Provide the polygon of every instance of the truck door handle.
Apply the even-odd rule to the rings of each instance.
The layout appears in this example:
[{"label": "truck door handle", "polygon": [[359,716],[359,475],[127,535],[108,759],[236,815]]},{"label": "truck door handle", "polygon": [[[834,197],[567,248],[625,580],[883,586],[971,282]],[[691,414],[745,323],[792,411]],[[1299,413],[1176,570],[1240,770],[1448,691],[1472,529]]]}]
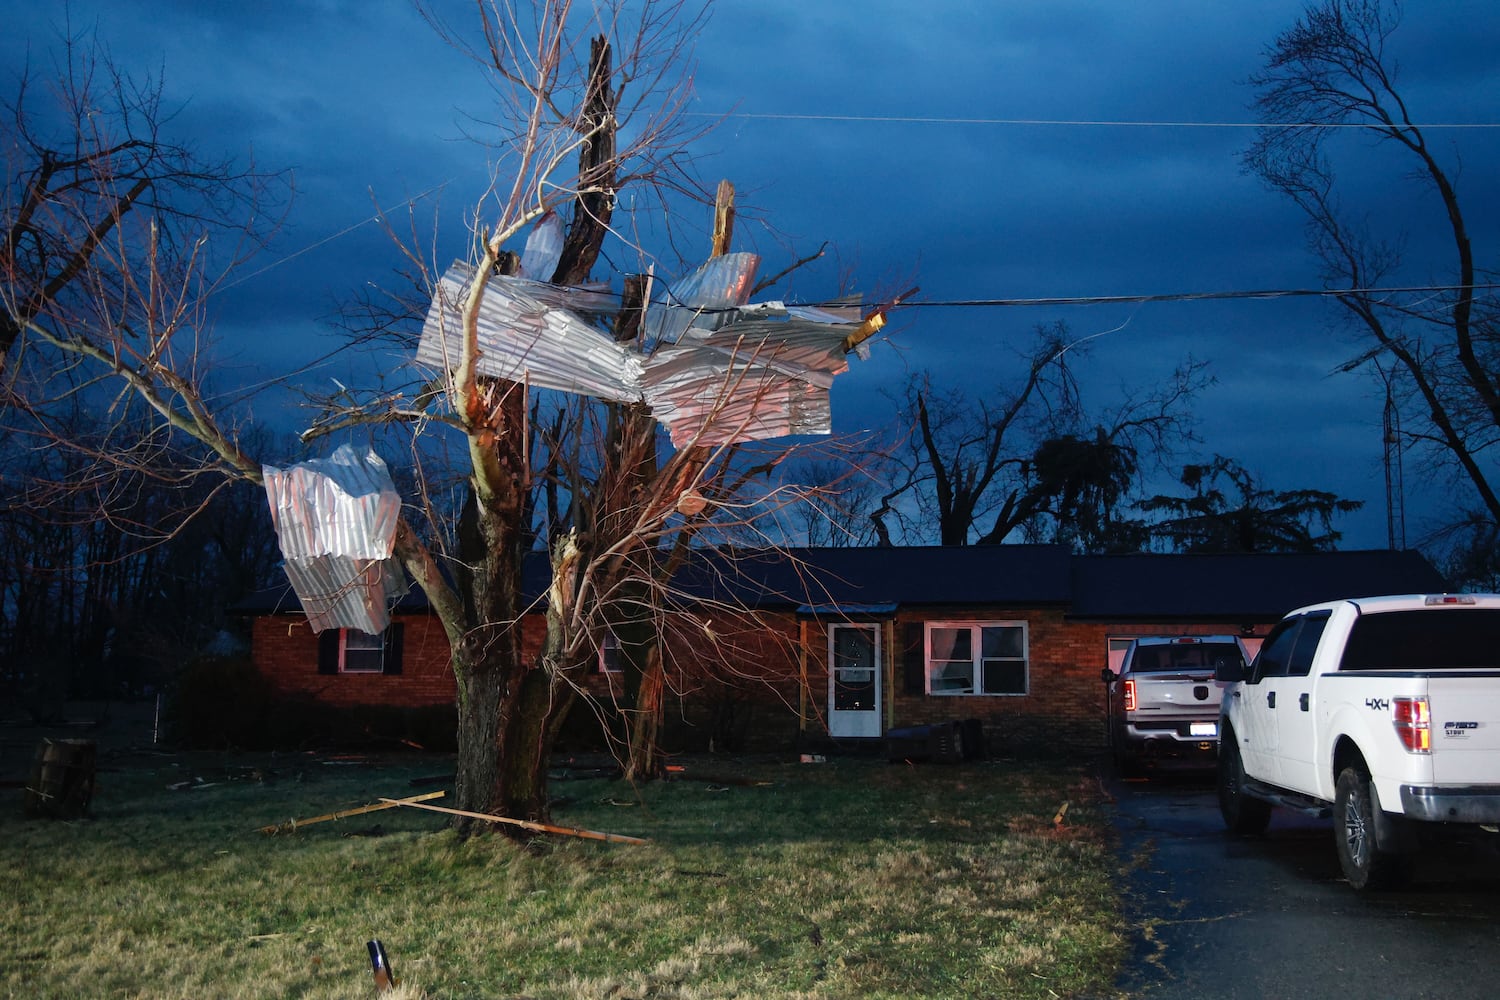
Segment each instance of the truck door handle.
[{"label": "truck door handle", "polygon": [[1276,691],[1271,691],[1267,693],[1266,700],[1268,707],[1274,709],[1276,706]]},{"label": "truck door handle", "polygon": [[1309,693],[1305,692],[1300,694],[1299,701],[1300,710],[1304,712],[1309,711]]}]

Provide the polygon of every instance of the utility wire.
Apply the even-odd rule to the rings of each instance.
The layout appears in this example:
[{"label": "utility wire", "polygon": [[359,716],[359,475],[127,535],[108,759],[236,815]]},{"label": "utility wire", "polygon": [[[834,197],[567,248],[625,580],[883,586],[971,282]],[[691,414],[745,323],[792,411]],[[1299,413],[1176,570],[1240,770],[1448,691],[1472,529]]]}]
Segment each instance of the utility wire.
[{"label": "utility wire", "polygon": [[[988,118],[925,116],[728,112],[723,113],[685,112],[688,116],[712,118],[719,120],[738,119],[749,120],[908,124],[1012,126],[1154,128],[1255,129],[1366,129],[1383,127],[1374,123],[1348,122],[1258,122],[1224,121],[1069,119]],[[1404,127],[1419,129],[1483,130],[1500,129],[1500,122],[1436,122],[1412,124]]]},{"label": "utility wire", "polygon": [[[221,288],[226,289],[235,287],[294,260],[370,224],[382,221],[384,214],[377,214],[366,218],[266,264],[246,275],[238,276],[232,281],[225,283]],[[392,207],[410,207],[446,187],[452,181],[445,181],[398,203]]]},{"label": "utility wire", "polygon": [[1368,296],[1469,291],[1492,291],[1500,287],[1500,282],[1469,285],[1441,285],[1378,287],[1343,289],[1279,289],[1098,296],[1068,296],[1021,298],[984,298],[941,300],[920,300],[900,303],[896,308],[971,308],[1082,305],[1290,298],[1297,297],[1338,297],[1356,295]]}]

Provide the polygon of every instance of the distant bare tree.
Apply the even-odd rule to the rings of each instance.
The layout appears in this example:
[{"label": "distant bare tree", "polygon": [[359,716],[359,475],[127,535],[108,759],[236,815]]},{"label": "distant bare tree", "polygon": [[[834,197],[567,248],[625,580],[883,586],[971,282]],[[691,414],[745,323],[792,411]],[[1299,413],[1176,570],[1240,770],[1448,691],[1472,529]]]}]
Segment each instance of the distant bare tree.
[{"label": "distant bare tree", "polygon": [[1145,512],[1164,516],[1151,525],[1150,532],[1174,551],[1189,553],[1230,552],[1313,552],[1334,550],[1342,534],[1332,527],[1335,516],[1359,510],[1363,502],[1344,500],[1331,493],[1314,489],[1272,490],[1259,485],[1249,472],[1231,460],[1217,455],[1210,463],[1185,465],[1179,481],[1192,492],[1184,497],[1158,495],[1136,505]]},{"label": "distant bare tree", "polygon": [[[1160,386],[1129,395],[1118,407],[1090,421],[1068,360],[1084,352],[1061,322],[1039,328],[1031,353],[1022,359],[1023,375],[1014,383],[977,400],[956,389],[935,389],[927,375],[908,384],[902,414],[914,427],[900,473],[872,516],[883,545],[892,543],[890,524],[901,524],[907,534],[920,538],[933,525],[942,545],[999,544],[1016,535],[1066,542],[1087,549],[1111,547],[1121,537],[1110,525],[1142,468],[1163,460],[1176,446],[1191,439],[1191,398],[1211,381],[1203,364],[1188,359]],[[911,511],[902,507],[905,498],[915,501]]]},{"label": "distant bare tree", "polygon": [[[1244,157],[1245,167],[1296,204],[1307,218],[1308,246],[1321,265],[1325,286],[1339,291],[1338,300],[1366,345],[1339,370],[1373,369],[1399,383],[1406,406],[1403,421],[1410,444],[1450,459],[1480,507],[1461,522],[1500,526],[1500,500],[1492,451],[1500,436],[1500,361],[1495,354],[1497,313],[1493,293],[1476,287],[1480,273],[1458,190],[1455,160],[1434,147],[1399,89],[1397,63],[1388,46],[1400,21],[1400,6],[1375,0],[1320,0],[1267,48],[1265,69],[1250,79],[1258,91],[1256,105],[1266,126]],[[1430,196],[1430,221],[1446,247],[1440,257],[1407,263],[1402,257],[1405,234],[1376,232],[1374,222],[1392,217],[1382,206],[1345,207],[1334,168],[1337,126],[1353,125],[1407,162],[1414,189]],[[1442,291],[1384,292],[1381,285],[1445,285]],[[1362,148],[1347,155],[1365,165],[1371,159]]]}]

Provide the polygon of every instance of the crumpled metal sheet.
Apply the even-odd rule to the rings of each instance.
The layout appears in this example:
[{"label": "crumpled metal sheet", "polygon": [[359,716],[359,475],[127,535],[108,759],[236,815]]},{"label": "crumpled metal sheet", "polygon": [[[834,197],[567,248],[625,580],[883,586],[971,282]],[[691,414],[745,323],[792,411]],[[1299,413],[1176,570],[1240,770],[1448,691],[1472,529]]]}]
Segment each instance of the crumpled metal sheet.
[{"label": "crumpled metal sheet", "polygon": [[346,627],[378,635],[389,624],[387,599],[400,593],[402,578],[392,559],[395,533],[400,514],[400,499],[384,462],[370,449],[362,453],[345,443],[325,459],[315,459],[284,468],[264,466],[263,475],[272,517],[288,576],[315,632],[332,627]]},{"label": "crumpled metal sheet", "polygon": [[[477,327],[480,355],[477,366],[480,374],[545,388],[622,402],[639,399],[638,385],[642,360],[637,351],[616,342],[585,317],[619,312],[619,297],[590,288],[572,288],[499,275],[491,277],[480,305]],[[459,366],[462,340],[461,303],[475,272],[473,266],[456,261],[440,280],[439,289],[425,320],[415,360],[449,374]]]},{"label": "crumpled metal sheet", "polygon": [[315,557],[284,560],[284,569],[315,634],[329,628],[350,628],[374,635],[381,634],[389,624],[389,605],[405,590],[405,581],[397,559],[374,560],[325,555]]},{"label": "crumpled metal sheet", "polygon": [[521,276],[540,282],[550,282],[560,261],[565,237],[561,220],[555,212],[547,211],[537,222],[527,240],[521,258]]},{"label": "crumpled metal sheet", "polygon": [[648,309],[643,326],[643,340],[648,347],[679,343],[690,328],[713,330],[722,325],[730,311],[747,303],[760,262],[759,255],[740,251],[711,258],[691,274],[669,285],[665,294],[665,301]]},{"label": "crumpled metal sheet", "polygon": [[[844,342],[861,320],[856,302],[825,309],[772,302],[746,305],[760,258],[750,253],[718,256],[670,286],[664,300],[648,307],[641,339],[651,350],[620,344],[595,324],[612,313],[595,289],[575,289],[501,276],[492,277],[481,300],[478,328],[481,373],[541,387],[619,402],[645,401],[679,447],[689,443],[711,445],[832,431],[828,392],[834,377],[848,369]],[[457,262],[447,272],[425,322],[416,360],[450,372],[457,363],[460,342],[459,304],[474,272],[471,266]]]}]

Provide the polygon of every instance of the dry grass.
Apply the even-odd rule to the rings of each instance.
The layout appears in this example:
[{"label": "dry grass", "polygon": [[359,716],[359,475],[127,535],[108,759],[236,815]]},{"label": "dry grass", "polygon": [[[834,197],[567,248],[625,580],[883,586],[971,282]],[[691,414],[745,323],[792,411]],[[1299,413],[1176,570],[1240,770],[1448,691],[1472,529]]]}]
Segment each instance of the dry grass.
[{"label": "dry grass", "polygon": [[[1124,946],[1102,817],[1079,772],[995,763],[919,768],[843,758],[817,765],[688,761],[689,773],[765,778],[769,787],[681,780],[633,788],[601,780],[557,782],[553,790],[572,799],[555,813],[561,823],[652,838],[645,848],[553,839],[528,850],[498,837],[459,842],[433,814],[394,809],[268,838],[258,826],[410,793],[412,777],[443,772],[449,761],[408,756],[339,766],[306,756],[260,760],[259,781],[244,760],[165,758],[102,773],[92,821],[22,821],[18,807],[0,818],[0,869],[6,905],[0,908],[0,994],[18,997],[372,997],[365,940],[382,938],[408,998],[506,997],[692,1000],[711,997],[1053,997],[1106,992]],[[168,791],[191,772],[211,786]],[[1072,803],[1061,828],[1052,819],[1064,800]]]}]

